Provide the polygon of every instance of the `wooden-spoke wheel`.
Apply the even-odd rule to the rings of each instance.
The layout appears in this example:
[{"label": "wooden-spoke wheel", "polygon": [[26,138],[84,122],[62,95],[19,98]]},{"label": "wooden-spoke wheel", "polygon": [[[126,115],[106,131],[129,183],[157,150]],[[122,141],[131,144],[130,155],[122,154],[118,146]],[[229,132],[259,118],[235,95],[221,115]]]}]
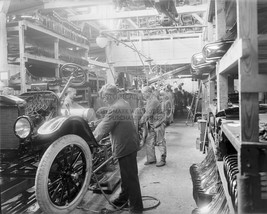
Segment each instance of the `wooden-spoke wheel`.
[{"label": "wooden-spoke wheel", "polygon": [[87,80],[87,75],[85,70],[80,66],[76,64],[72,63],[67,63],[63,65],[62,65],[59,71],[62,79],[67,82],[70,77],[72,77],[73,78],[71,82],[71,86],[80,86],[84,84]]},{"label": "wooden-spoke wheel", "polygon": [[50,145],[42,157],[37,172],[35,181],[36,191],[36,197],[41,209],[46,213],[68,213],[74,209],[82,200],[87,190],[91,178],[92,168],[92,159],[90,149],[86,142],[78,136],[74,135],[67,135],[60,138]]}]

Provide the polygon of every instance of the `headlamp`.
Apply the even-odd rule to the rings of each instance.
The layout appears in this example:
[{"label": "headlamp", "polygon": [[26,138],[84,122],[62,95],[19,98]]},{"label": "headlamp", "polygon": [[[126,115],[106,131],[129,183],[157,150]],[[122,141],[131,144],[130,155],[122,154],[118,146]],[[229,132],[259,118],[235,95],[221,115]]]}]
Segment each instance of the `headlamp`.
[{"label": "headlamp", "polygon": [[14,127],[14,131],[16,136],[21,139],[26,139],[30,134],[32,130],[32,124],[30,119],[28,118],[30,117],[22,116],[18,118],[15,123]]}]

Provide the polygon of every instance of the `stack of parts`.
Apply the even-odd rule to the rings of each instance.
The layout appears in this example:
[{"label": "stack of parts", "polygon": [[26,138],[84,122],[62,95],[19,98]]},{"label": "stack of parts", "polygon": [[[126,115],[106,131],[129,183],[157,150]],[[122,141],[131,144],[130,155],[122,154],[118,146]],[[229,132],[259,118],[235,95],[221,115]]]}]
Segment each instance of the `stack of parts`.
[{"label": "stack of parts", "polygon": [[191,71],[192,75],[201,75],[206,73],[210,73],[215,70],[216,66],[216,62],[221,59],[231,46],[232,45],[234,41],[232,40],[226,40],[224,41],[220,41],[212,43],[207,44],[203,47],[202,52],[194,54],[191,59]]},{"label": "stack of parts", "polygon": [[229,214],[230,212],[224,192],[222,185],[220,185],[217,193],[213,198],[211,202],[205,206],[198,208],[197,208],[192,211],[192,214]]},{"label": "stack of parts", "polygon": [[193,196],[196,203],[198,207],[191,212],[194,214],[222,213],[229,214],[229,208],[226,202],[226,200],[222,186],[219,176],[216,163],[215,157],[212,149],[210,149],[205,159],[199,164],[193,164],[190,168],[190,173],[192,178],[193,186]]},{"label": "stack of parts", "polygon": [[237,154],[232,154],[234,155],[228,155],[223,158],[224,166],[224,170],[225,176],[228,182],[228,190],[232,200],[232,204],[234,205],[234,209],[237,210],[237,175],[239,172],[238,167]]}]

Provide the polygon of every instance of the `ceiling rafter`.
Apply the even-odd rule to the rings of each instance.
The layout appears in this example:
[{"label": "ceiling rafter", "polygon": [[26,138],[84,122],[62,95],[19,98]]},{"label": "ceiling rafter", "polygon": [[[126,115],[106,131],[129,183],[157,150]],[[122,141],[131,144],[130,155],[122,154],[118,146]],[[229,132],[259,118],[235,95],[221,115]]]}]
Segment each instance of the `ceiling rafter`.
[{"label": "ceiling rafter", "polygon": [[109,30],[102,30],[101,33],[114,32],[119,32],[136,31],[143,31],[156,30],[173,29],[178,29],[195,28],[204,28],[208,26],[206,25],[189,25],[187,26],[177,26],[165,27],[161,27],[145,28],[133,28],[125,29]]},{"label": "ceiling rafter", "polygon": [[64,0],[59,1],[57,0],[51,0],[46,3],[44,3],[44,9],[58,9],[71,8],[88,7],[102,5],[109,5],[113,4],[113,0],[109,0],[93,1],[84,0],[82,1],[72,0],[74,1]]},{"label": "ceiling rafter", "polygon": [[[143,10],[129,11],[124,11],[115,13],[108,15],[102,16],[99,14],[86,14],[71,16],[68,19],[71,21],[88,21],[108,19],[118,19],[142,17],[157,16],[158,16],[158,13],[156,9],[151,9],[147,10]],[[206,11],[207,5],[205,4],[201,4],[203,5],[191,6],[176,7],[178,14],[187,14],[198,13],[202,13]]]}]

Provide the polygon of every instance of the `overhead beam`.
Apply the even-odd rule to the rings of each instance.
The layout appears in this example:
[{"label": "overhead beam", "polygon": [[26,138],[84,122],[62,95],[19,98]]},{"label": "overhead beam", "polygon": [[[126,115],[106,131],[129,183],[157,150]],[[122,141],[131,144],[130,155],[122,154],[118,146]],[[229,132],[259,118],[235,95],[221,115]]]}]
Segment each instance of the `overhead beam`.
[{"label": "overhead beam", "polygon": [[57,9],[72,8],[87,7],[103,5],[108,5],[113,4],[113,0],[109,0],[93,1],[84,0],[82,1],[76,1],[62,0],[60,1],[56,0],[52,0],[49,2],[44,4],[44,9]]},{"label": "overhead beam", "polygon": [[[87,14],[71,16],[69,18],[70,21],[85,21],[105,19],[119,19],[141,17],[159,16],[157,9],[150,9],[148,10],[143,10],[129,11],[115,12],[108,14],[103,14],[105,15],[99,14]],[[191,6],[176,7],[178,14],[186,14],[199,13],[206,12],[207,6],[206,4],[201,4],[203,5]]]},{"label": "overhead beam", "polygon": [[144,31],[157,30],[174,29],[181,29],[192,28],[196,28],[200,27],[198,28],[208,27],[205,25],[190,25],[186,26],[180,26],[166,27],[162,27],[146,28],[133,28],[125,29],[109,30],[105,30],[101,31],[101,33],[114,32],[120,32],[137,31]]},{"label": "overhead beam", "polygon": [[43,9],[43,5],[41,4],[39,5],[34,6],[21,9],[16,10],[8,11],[8,15],[13,15],[11,14],[19,15],[23,15],[33,11],[36,11],[40,9]]},{"label": "overhead beam", "polygon": [[[151,41],[154,40],[165,39],[163,40],[169,39],[186,38],[201,38],[199,37],[203,34],[200,32],[198,33],[189,33],[191,34],[183,33],[185,34],[180,33],[168,34],[158,35],[140,36],[131,36],[130,38],[126,37],[120,37],[120,40],[123,41],[128,41],[151,40]],[[91,48],[91,45],[90,46]]]}]

